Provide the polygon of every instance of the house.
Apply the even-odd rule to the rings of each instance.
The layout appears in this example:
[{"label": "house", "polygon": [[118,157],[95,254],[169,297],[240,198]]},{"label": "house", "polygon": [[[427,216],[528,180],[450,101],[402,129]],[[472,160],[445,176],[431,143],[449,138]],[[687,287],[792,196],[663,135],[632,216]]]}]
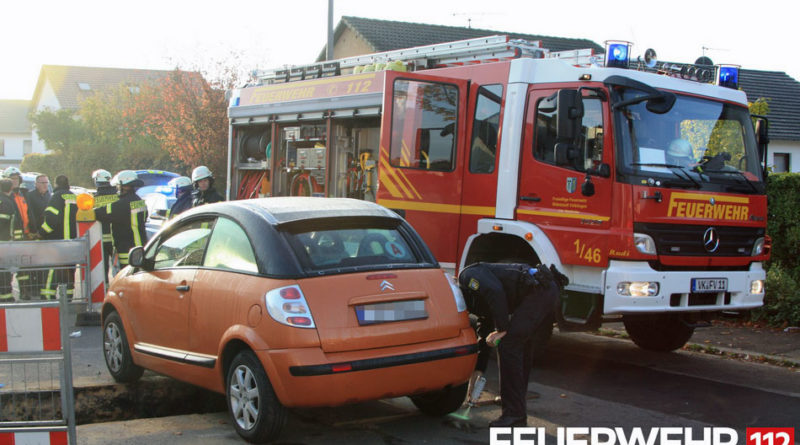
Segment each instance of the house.
[{"label": "house", "polygon": [[[604,48],[591,40],[514,33],[492,30],[381,20],[348,16],[343,16],[334,32],[334,59],[353,56],[493,35],[507,35],[512,38],[540,42],[543,47],[553,51],[558,51],[591,48],[597,54],[604,52]],[[762,71],[744,68],[740,73],[740,88],[746,92],[749,101],[765,98],[769,99],[770,143],[768,161],[774,172],[800,172],[800,83],[783,72]],[[323,48],[316,61],[324,61],[327,48]]]},{"label": "house", "polygon": [[26,100],[0,100],[0,169],[4,169],[10,166],[19,167],[24,155],[32,152],[32,142],[31,125],[28,119],[28,114],[31,102]]},{"label": "house", "polygon": [[[81,100],[101,90],[116,87],[120,85],[126,85],[136,92],[138,88],[148,82],[157,81],[169,75],[173,71],[165,70],[157,70],[110,68],[51,65],[43,65],[41,70],[30,106],[30,111],[37,112],[47,109],[54,111],[61,109],[78,109]],[[46,153],[46,147],[33,130],[32,137],[32,153]]]}]

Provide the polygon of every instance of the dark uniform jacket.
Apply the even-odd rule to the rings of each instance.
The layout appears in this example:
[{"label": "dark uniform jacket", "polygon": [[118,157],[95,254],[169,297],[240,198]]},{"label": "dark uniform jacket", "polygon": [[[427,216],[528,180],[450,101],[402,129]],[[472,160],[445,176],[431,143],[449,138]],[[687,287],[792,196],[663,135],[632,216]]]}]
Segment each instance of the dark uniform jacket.
[{"label": "dark uniform jacket", "polygon": [[169,218],[172,218],[181,213],[193,207],[193,199],[194,197],[192,192],[185,192],[179,196],[170,209],[169,214]]},{"label": "dark uniform jacket", "polygon": [[103,207],[96,209],[95,214],[98,221],[110,223],[115,248],[119,257],[121,265],[128,265],[128,251],[135,246],[142,246],[147,240],[145,226],[147,215],[147,208],[145,203],[133,190],[119,196],[118,200]]},{"label": "dark uniform jacket", "polygon": [[30,217],[30,222],[29,224],[32,231],[37,231],[44,222],[44,213],[52,194],[49,190],[44,194],[40,194],[36,189],[28,191],[26,195]]},{"label": "dark uniform jacket", "polygon": [[[464,295],[471,312],[480,317],[485,317],[490,319],[498,331],[507,331],[510,326],[509,317],[519,305],[523,298],[533,292],[533,288],[537,283],[528,272],[530,266],[526,264],[502,264],[478,263],[465,268],[459,275],[459,283],[461,288],[467,290]],[[480,298],[478,294],[482,295],[485,298]],[[475,267],[480,265],[485,267]]]},{"label": "dark uniform jacket", "polygon": [[[118,200],[117,189],[116,187],[108,185],[103,185],[98,187],[94,195],[95,200],[94,207],[96,209],[104,207]],[[104,244],[109,244],[113,242],[110,222],[106,221],[100,221],[102,230],[102,240]]]},{"label": "dark uniform jacket", "polygon": [[201,192],[199,189],[193,191],[193,208],[201,205],[224,201],[224,199],[213,187],[209,187],[205,192]]},{"label": "dark uniform jacket", "polygon": [[10,196],[0,193],[0,241],[4,241],[21,240],[23,236],[22,218],[21,217],[14,201]]},{"label": "dark uniform jacket", "polygon": [[52,240],[63,239],[73,239],[77,237],[77,228],[76,217],[78,209],[76,203],[76,196],[69,189],[61,188],[56,188],[45,210],[44,222],[41,226],[40,233],[44,239]]}]

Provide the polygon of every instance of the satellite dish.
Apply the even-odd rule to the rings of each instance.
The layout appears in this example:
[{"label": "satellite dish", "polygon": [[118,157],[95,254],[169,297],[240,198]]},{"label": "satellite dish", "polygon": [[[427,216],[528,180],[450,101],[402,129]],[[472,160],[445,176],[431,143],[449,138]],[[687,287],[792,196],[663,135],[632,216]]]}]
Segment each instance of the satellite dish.
[{"label": "satellite dish", "polygon": [[699,65],[712,66],[714,65],[712,60],[709,57],[705,56],[700,56],[694,63],[695,65]]},{"label": "satellite dish", "polygon": [[645,52],[644,58],[645,64],[648,68],[653,68],[656,66],[657,62],[657,58],[655,50],[651,48],[648,48]]}]

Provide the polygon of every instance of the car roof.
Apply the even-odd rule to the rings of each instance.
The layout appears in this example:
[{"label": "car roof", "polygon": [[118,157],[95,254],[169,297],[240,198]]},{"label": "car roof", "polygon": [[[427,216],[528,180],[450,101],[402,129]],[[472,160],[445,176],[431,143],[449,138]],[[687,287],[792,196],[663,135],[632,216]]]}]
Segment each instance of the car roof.
[{"label": "car roof", "polygon": [[402,219],[399,215],[377,204],[367,201],[345,198],[290,197],[272,197],[266,198],[238,201],[236,203],[250,208],[268,217],[271,224],[276,225],[281,225],[309,219],[324,219],[346,217],[374,217],[381,218]]}]

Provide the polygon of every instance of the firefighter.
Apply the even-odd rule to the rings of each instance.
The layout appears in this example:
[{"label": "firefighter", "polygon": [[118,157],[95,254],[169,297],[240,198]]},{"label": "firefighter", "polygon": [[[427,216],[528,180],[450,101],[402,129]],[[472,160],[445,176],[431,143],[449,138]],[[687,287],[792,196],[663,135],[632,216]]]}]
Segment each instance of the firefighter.
[{"label": "firefighter", "polygon": [[186,210],[192,208],[193,200],[193,184],[190,178],[183,176],[171,179],[168,185],[172,186],[175,190],[176,201],[172,205],[168,213],[168,218],[170,219]]},{"label": "firefighter", "polygon": [[[13,184],[11,180],[3,177],[0,181],[0,241],[12,241],[22,239],[23,230],[21,223],[22,219],[11,195]],[[0,302],[5,302],[14,301],[12,290],[12,282],[13,274],[10,272],[0,271]]]},{"label": "firefighter", "polygon": [[195,189],[193,193],[193,207],[216,202],[224,201],[224,198],[213,188],[214,179],[211,171],[205,166],[198,166],[193,170],[191,179]]},{"label": "firefighter", "polygon": [[146,241],[146,231],[145,223],[147,216],[147,208],[145,203],[136,193],[136,189],[144,184],[133,170],[122,170],[111,181],[111,186],[118,186],[119,196],[118,200],[103,207],[96,209],[95,214],[98,221],[110,223],[114,247],[116,251],[120,267],[128,266],[128,255],[131,248],[143,245]]},{"label": "firefighter", "polygon": [[[94,209],[104,207],[118,200],[117,188],[109,184],[113,176],[107,170],[99,169],[92,172],[92,179],[96,188],[94,195]],[[104,280],[108,281],[109,269],[113,256],[114,246],[110,223],[108,222],[101,222],[102,236],[104,275]]]},{"label": "firefighter", "polygon": [[52,194],[49,188],[50,182],[47,175],[41,174],[36,176],[35,181],[35,189],[27,191],[26,198],[30,212],[30,225],[31,229],[38,231],[44,221],[44,213]]},{"label": "firefighter", "polygon": [[688,167],[696,163],[692,147],[689,141],[685,139],[674,139],[669,145],[665,155],[665,160],[667,164],[680,166],[681,167]]},{"label": "firefighter", "polygon": [[[470,312],[476,315],[483,327],[479,332],[490,332],[484,339],[487,345],[498,348],[499,358],[502,416],[490,423],[490,427],[506,427],[527,426],[526,392],[532,359],[533,335],[543,324],[548,322],[557,302],[559,287],[566,284],[566,278],[553,267],[549,270],[544,264],[535,269],[526,264],[508,264],[476,263],[464,269],[459,276],[459,284]],[[478,367],[485,368],[489,352],[485,347],[479,351]]]},{"label": "firefighter", "polygon": [[[39,230],[45,240],[62,240],[73,239],[77,237],[77,224],[76,219],[77,211],[76,196],[71,192],[68,178],[60,174],[56,179],[56,186],[45,210],[44,221]],[[64,283],[68,285],[67,295],[74,295],[74,269],[59,270],[51,269],[43,283],[41,290],[42,297],[48,299],[55,298],[57,285]]]},{"label": "firefighter", "polygon": [[[12,186],[11,197],[14,201],[19,212],[23,233],[23,240],[30,240],[36,237],[37,229],[31,225],[35,219],[32,214],[32,210],[29,206],[26,197],[26,190],[23,185],[22,175],[19,169],[15,167],[7,167],[4,172],[4,176],[12,181]],[[32,277],[30,271],[22,270],[15,274],[22,298],[29,299],[32,295],[36,293],[32,284]]]}]

